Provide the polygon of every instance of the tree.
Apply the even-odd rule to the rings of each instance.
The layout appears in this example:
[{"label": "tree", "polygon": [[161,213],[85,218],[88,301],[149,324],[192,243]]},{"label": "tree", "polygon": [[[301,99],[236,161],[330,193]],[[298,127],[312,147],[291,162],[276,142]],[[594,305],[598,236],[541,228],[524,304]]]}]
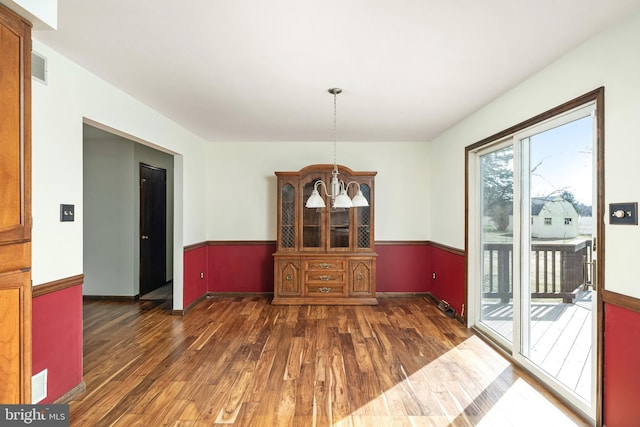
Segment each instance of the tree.
[{"label": "tree", "polygon": [[513,210],[513,147],[507,147],[488,154],[481,157],[482,183],[483,183],[482,194],[482,203],[483,211],[486,216],[490,217],[498,231],[505,231],[509,224],[509,218]]},{"label": "tree", "polygon": [[562,199],[567,201],[573,205],[579,215],[583,217],[588,217],[592,216],[592,207],[584,204],[578,201],[573,193],[567,190],[563,190],[560,195]]},{"label": "tree", "polygon": [[[509,219],[513,212],[513,184],[514,180],[513,169],[513,147],[506,148],[481,156],[482,184],[482,206],[484,215],[489,217],[498,231],[505,232],[509,224]],[[551,197],[555,194],[559,194],[562,199],[571,203],[580,216],[592,216],[592,207],[578,201],[573,193],[562,187],[545,197]],[[536,174],[537,169],[543,164],[544,158],[531,168],[531,175]]]}]

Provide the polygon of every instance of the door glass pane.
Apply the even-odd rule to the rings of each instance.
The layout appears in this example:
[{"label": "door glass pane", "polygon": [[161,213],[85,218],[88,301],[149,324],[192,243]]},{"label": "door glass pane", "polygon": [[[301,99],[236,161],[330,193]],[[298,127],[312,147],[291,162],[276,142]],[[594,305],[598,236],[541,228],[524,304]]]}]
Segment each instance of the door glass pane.
[{"label": "door glass pane", "polygon": [[480,176],[481,186],[480,190],[481,258],[480,266],[481,272],[481,303],[480,322],[510,342],[513,340],[513,189],[514,170],[513,165],[513,147],[509,146],[480,156]]},{"label": "door glass pane", "polygon": [[[322,229],[321,231],[322,223],[322,209],[308,208],[303,208],[303,248],[320,248],[322,241],[321,237]],[[314,188],[315,183],[321,179],[319,178],[307,183],[304,187],[302,200],[306,201],[310,196]]]},{"label": "door glass pane", "polygon": [[528,259],[529,286],[523,312],[523,355],[589,403],[591,394],[592,308],[592,291],[589,265],[592,261],[593,151],[593,131],[592,116],[587,116],[534,135],[523,141],[523,150],[529,149],[529,201],[530,213],[527,252],[523,253],[523,262]]}]

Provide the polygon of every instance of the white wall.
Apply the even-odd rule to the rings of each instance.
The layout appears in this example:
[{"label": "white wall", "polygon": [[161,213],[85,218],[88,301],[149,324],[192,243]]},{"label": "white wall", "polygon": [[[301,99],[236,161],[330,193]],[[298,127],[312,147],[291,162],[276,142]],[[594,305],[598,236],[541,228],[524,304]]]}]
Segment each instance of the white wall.
[{"label": "white wall", "polygon": [[[34,49],[48,58],[48,85],[33,81],[33,276],[35,285],[83,273],[83,218],[78,214],[75,223],[59,223],[58,216],[59,203],[74,203],[78,213],[83,211],[82,158],[83,122],[175,155],[175,177],[174,284],[174,306],[181,299],[182,247],[207,240],[276,240],[275,170],[297,170],[312,163],[333,163],[333,142],[209,144],[68,60],[38,41],[34,32]],[[355,170],[373,170],[378,172],[376,182],[376,240],[426,240],[429,234],[429,222],[426,216],[428,179],[427,163],[428,145],[424,143],[338,143],[338,162]],[[407,188],[417,187],[407,203]]]},{"label": "white wall", "polygon": [[[207,232],[208,240],[276,240],[276,182],[275,171],[296,171],[310,164],[322,163],[333,164],[333,142],[300,142],[296,143],[211,143],[207,158],[207,203],[208,223]],[[349,143],[337,141],[337,162],[353,170],[377,171],[375,182],[375,240],[427,240],[429,233],[429,221],[427,217],[428,183],[429,176],[427,168],[428,144],[399,142],[381,143]]]},{"label": "white wall", "polygon": [[133,161],[134,148],[132,143],[123,139],[108,141],[87,139],[84,143],[83,220],[83,271],[85,279],[82,291],[84,295],[103,295],[133,296],[136,276],[134,272],[135,254],[133,242],[135,234],[134,229],[136,216],[133,209],[134,191],[136,179],[132,165]]},{"label": "white wall", "polygon": [[[638,143],[640,108],[640,56],[638,49],[640,38],[640,15],[636,15],[593,38],[497,99],[431,142],[430,182],[431,230],[430,240],[460,248],[464,248],[464,147],[474,143],[601,86],[605,87],[605,203],[640,201],[640,187],[637,183],[637,160],[640,156],[640,147]],[[640,233],[640,226],[610,226],[605,218],[606,253],[605,285],[607,289],[636,297],[640,297]],[[448,214],[435,216],[434,207],[449,206]],[[439,178],[449,182],[448,186],[437,185]]]},{"label": "white wall", "polygon": [[[34,80],[32,94],[33,192],[32,197],[34,222],[33,235],[33,281],[35,285],[83,273],[82,240],[83,219],[79,215],[74,223],[60,223],[58,217],[59,203],[76,204],[76,212],[83,212],[82,157],[83,119],[137,141],[176,155],[175,160],[175,203],[174,212],[176,224],[174,240],[175,247],[174,286],[182,289],[182,249],[184,245],[200,242],[206,240],[206,204],[203,196],[205,177],[206,145],[203,140],[114,87],[94,76],[38,41],[35,31],[33,48],[48,58],[48,84],[44,85]],[[174,304],[181,304],[181,293],[174,293]]]}]

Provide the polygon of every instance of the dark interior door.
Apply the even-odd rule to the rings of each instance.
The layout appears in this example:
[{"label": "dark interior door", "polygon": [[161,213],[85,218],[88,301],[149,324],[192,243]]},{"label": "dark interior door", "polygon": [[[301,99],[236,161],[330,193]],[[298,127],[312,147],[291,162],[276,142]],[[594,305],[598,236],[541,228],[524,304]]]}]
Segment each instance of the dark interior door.
[{"label": "dark interior door", "polygon": [[139,277],[140,295],[146,294],[166,284],[166,170],[140,163],[140,256]]}]

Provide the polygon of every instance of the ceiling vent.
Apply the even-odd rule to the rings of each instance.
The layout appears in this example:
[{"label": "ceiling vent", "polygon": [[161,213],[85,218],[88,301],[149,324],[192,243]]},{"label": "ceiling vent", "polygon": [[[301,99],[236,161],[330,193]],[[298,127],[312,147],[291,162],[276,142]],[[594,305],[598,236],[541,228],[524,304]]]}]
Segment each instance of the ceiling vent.
[{"label": "ceiling vent", "polygon": [[37,80],[46,85],[47,83],[47,59],[42,55],[32,50],[31,58],[32,66],[32,77]]}]

